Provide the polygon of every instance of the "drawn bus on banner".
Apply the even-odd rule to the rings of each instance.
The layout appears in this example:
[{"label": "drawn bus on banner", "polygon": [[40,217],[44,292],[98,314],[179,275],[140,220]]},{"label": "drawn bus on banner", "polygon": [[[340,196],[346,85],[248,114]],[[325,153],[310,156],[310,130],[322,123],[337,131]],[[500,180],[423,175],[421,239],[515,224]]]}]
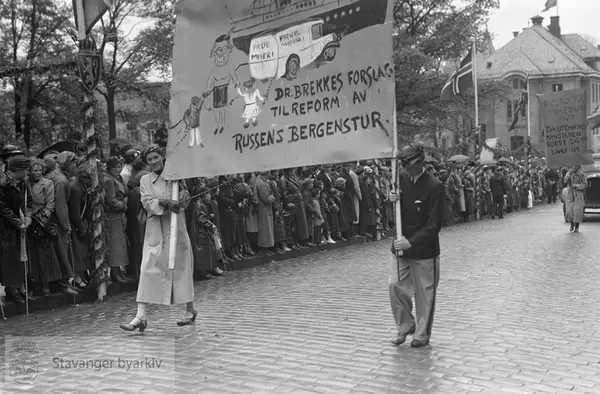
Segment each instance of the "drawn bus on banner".
[{"label": "drawn bus on banner", "polygon": [[299,70],[317,62],[330,62],[334,60],[337,50],[340,46],[340,36],[334,33],[323,35],[324,20],[311,20],[306,22],[288,24],[276,29],[269,30],[253,38],[250,45],[249,58],[250,73],[256,80],[264,80],[282,78],[293,80],[298,76]]}]

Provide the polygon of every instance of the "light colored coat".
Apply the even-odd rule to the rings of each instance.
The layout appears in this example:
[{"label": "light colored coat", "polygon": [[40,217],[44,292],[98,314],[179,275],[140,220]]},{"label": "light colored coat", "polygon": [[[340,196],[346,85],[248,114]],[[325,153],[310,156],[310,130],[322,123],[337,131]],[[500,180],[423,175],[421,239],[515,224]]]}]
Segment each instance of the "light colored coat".
[{"label": "light colored coat", "polygon": [[274,222],[273,209],[274,195],[269,183],[263,176],[258,176],[254,185],[254,193],[256,196],[258,202],[257,209],[258,229],[257,246],[265,248],[274,247]]},{"label": "light colored coat", "polygon": [[566,212],[566,218],[568,222],[579,223],[583,222],[585,201],[585,190],[587,186],[586,176],[582,173],[573,173],[569,172],[565,177],[565,181],[568,190],[565,204]]},{"label": "light colored coat", "polygon": [[[182,204],[182,209],[178,216],[177,250],[174,270],[169,270],[168,265],[171,212],[163,209],[159,204],[159,199],[171,199],[171,183],[154,173],[150,173],[141,178],[140,186],[141,202],[148,215],[141,262],[140,275],[137,297],[137,302],[169,305],[185,303],[193,301],[194,297],[193,268],[193,257],[191,244],[186,226],[185,209],[189,203]],[[180,190],[179,201],[190,199],[187,190]]]}]

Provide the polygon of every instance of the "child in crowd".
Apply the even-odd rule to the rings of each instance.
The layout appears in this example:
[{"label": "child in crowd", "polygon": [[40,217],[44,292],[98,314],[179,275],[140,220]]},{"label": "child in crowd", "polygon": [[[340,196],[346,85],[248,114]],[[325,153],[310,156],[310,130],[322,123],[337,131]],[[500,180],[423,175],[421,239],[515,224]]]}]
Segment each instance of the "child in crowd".
[{"label": "child in crowd", "polygon": [[311,190],[312,202],[312,206],[314,210],[314,226],[313,243],[317,245],[323,244],[323,227],[324,221],[322,213],[321,208],[320,202],[321,192],[319,188],[315,188]]}]

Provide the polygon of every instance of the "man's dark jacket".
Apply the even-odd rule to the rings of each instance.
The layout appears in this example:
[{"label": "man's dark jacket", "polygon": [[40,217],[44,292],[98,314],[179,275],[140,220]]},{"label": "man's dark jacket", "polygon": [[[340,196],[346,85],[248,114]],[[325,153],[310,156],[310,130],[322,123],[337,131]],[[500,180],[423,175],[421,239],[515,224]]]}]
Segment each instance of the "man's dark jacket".
[{"label": "man's dark jacket", "polygon": [[507,182],[503,176],[502,175],[494,174],[490,180],[490,186],[491,192],[493,196],[504,196],[502,195],[508,194],[509,188]]},{"label": "man's dark jacket", "polygon": [[[440,255],[439,233],[443,224],[445,197],[445,187],[440,181],[425,170],[416,183],[412,183],[407,173],[400,174],[402,234],[409,242],[412,247],[403,251],[403,257],[413,259],[431,259]],[[394,249],[392,244],[392,254]]]}]

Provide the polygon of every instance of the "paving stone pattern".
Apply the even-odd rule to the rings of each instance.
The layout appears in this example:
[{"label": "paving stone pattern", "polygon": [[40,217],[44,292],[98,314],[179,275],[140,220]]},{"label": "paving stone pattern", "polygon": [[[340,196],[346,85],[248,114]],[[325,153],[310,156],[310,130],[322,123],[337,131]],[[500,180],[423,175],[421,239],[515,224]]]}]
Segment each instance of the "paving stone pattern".
[{"label": "paving stone pattern", "polygon": [[69,337],[72,349],[86,349],[89,358],[118,354],[124,343],[175,338],[175,367],[169,378],[152,372],[133,374],[110,370],[105,372],[48,370],[40,371],[29,392],[185,392],[246,393],[250,392],[339,393],[437,393],[504,392],[521,393],[600,393],[600,266],[600,218],[582,224],[580,233],[569,233],[559,204],[538,206],[532,211],[509,215],[508,219],[467,223],[442,230],[441,276],[431,346],[414,350],[407,343],[397,348],[388,344],[395,331],[388,301],[387,281],[389,246],[387,241],[357,245],[231,273],[228,277],[196,283],[196,301],[200,314],[195,325],[179,328],[174,323],[182,314],[182,307],[150,307],[147,332],[131,335],[118,329],[119,323],[129,322],[135,314],[134,294],[114,296],[104,303],[88,304],[12,318],[0,325],[0,334],[33,336],[40,349],[54,342],[53,336]]}]

